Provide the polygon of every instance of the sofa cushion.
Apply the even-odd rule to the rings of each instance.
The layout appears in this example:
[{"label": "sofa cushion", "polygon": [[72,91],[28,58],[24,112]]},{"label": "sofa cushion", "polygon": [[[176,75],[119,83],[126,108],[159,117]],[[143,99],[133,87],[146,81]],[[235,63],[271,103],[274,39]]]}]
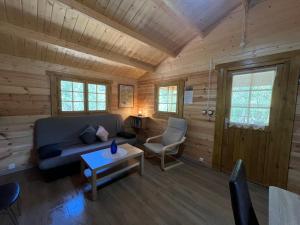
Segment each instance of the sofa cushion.
[{"label": "sofa cushion", "polygon": [[86,127],[87,123],[97,129],[99,125],[103,126],[109,133],[109,137],[116,137],[117,133],[122,131],[123,127],[123,121],[121,115],[111,114],[104,114],[102,115],[93,115],[79,116],[57,117],[53,117],[41,119],[37,120],[35,124],[35,133],[34,131],[35,139],[35,148],[37,149],[42,146],[54,143],[65,143],[69,145],[82,144],[82,142],[79,136]]},{"label": "sofa cushion", "polygon": [[61,155],[62,151],[62,149],[59,144],[48,144],[50,145],[43,146],[38,149],[39,158],[41,159],[45,159],[55,157]]},{"label": "sofa cushion", "polygon": [[96,131],[96,135],[101,141],[105,141],[104,142],[108,140],[109,133],[107,131],[103,126],[99,126],[97,132]]},{"label": "sofa cushion", "polygon": [[119,137],[122,137],[128,139],[134,138],[137,136],[135,134],[127,132],[120,132],[116,135]]},{"label": "sofa cushion", "polygon": [[119,145],[127,143],[134,145],[136,143],[136,139],[135,138],[131,139],[127,139],[120,137],[115,137],[113,138],[109,138],[108,141],[104,142],[96,142],[90,145],[80,144],[78,144],[70,146],[64,148],[62,152],[59,156],[42,160],[39,161],[39,168],[43,170],[44,169],[49,169],[60,166],[70,163],[75,162],[80,160],[80,155],[93,151],[109,148],[113,139],[115,139],[117,144]]},{"label": "sofa cushion", "polygon": [[96,133],[96,129],[92,126],[88,126],[79,136],[83,143],[87,144],[91,144],[95,142],[96,142],[97,138]]}]

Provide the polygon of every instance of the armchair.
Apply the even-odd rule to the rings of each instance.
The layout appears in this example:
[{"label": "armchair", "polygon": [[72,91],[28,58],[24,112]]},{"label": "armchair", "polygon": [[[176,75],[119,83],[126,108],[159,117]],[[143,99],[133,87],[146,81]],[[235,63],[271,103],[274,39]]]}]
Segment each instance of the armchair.
[{"label": "armchair", "polygon": [[[183,163],[174,157],[172,157],[178,153],[179,147],[184,142],[186,138],[185,136],[187,129],[187,122],[183,119],[169,117],[168,124],[166,129],[163,134],[148,138],[146,142],[144,145],[147,151],[151,152],[155,155],[159,155],[161,159],[161,169],[164,171],[179,165]],[[177,163],[170,166],[166,166],[165,163],[165,157],[166,155],[170,156],[176,160],[178,162]],[[162,140],[159,142],[151,142],[156,139],[157,139],[159,138]]]}]

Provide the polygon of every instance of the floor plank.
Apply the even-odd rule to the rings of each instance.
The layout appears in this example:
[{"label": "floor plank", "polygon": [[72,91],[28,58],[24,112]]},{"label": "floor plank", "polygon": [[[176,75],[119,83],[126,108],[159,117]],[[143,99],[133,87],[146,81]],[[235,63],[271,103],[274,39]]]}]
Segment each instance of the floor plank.
[{"label": "floor plank", "polygon": [[[228,182],[228,175],[189,162],[166,172],[161,172],[158,165],[155,161],[145,160],[145,173],[142,178],[136,173],[132,173],[105,186],[98,189],[98,200],[94,202],[90,200],[84,190],[81,178],[77,174],[49,182],[45,181],[37,169],[33,169],[11,175],[0,177],[0,183],[15,181],[20,182],[22,191],[22,215],[19,219],[21,225],[69,225],[97,224],[110,225],[156,225],[198,224],[205,225],[227,225],[234,224],[230,201]],[[268,190],[258,185],[250,184],[251,195],[256,213],[261,224],[267,224],[268,206]],[[8,219],[5,215],[0,215],[2,224],[9,224]]]}]

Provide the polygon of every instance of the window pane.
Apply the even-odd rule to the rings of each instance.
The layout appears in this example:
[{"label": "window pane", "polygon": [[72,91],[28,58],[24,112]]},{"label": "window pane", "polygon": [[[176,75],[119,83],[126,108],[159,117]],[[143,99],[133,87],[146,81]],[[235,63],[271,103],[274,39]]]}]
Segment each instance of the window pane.
[{"label": "window pane", "polygon": [[63,81],[62,79],[61,84],[61,90],[64,91],[72,91],[72,82],[70,81]]},{"label": "window pane", "polygon": [[249,103],[249,92],[247,91],[235,91],[237,92],[232,92],[231,101],[232,108],[233,107],[247,107]]},{"label": "window pane", "polygon": [[167,106],[169,105],[165,104],[159,104],[158,110],[163,112],[167,112],[168,108]]},{"label": "window pane", "polygon": [[172,102],[173,103],[175,103],[176,105],[177,101],[177,95],[173,95]]},{"label": "window pane", "polygon": [[276,74],[276,69],[270,69],[268,70],[264,69],[237,74],[233,74],[232,85],[231,105],[230,122],[244,124],[261,126],[265,126],[269,124],[269,118],[272,96],[272,91],[275,78]]},{"label": "window pane", "polygon": [[88,102],[89,107],[89,110],[94,111],[101,111],[106,110],[106,85],[100,84],[88,84],[88,98],[89,104]]},{"label": "window pane", "polygon": [[174,86],[170,86],[162,87],[159,88],[158,105],[158,111],[165,112],[172,112],[176,113],[177,109],[177,88],[178,88],[175,84]]},{"label": "window pane", "polygon": [[97,103],[97,110],[106,110],[106,105],[103,101],[103,103]]},{"label": "window pane", "polygon": [[98,95],[91,93],[89,93],[88,96],[88,100],[91,101],[97,101],[97,100],[96,96]]},{"label": "window pane", "polygon": [[97,93],[105,93],[106,91],[106,85],[97,85]]},{"label": "window pane", "polygon": [[160,95],[159,98],[159,103],[168,103],[168,95]]},{"label": "window pane", "polygon": [[88,84],[88,91],[91,92],[96,93],[96,85],[94,84]]},{"label": "window pane", "polygon": [[248,108],[231,108],[230,117],[230,122],[234,123],[245,124],[248,122]]},{"label": "window pane", "polygon": [[272,71],[265,71],[261,72],[253,73],[252,87],[253,90],[262,90],[266,89],[268,90],[272,90],[273,85],[276,74],[276,71],[274,70],[270,70]]},{"label": "window pane", "polygon": [[[79,111],[84,111],[84,83],[82,82],[66,81],[62,80],[60,83],[61,95],[61,110],[66,112]],[[75,103],[78,102],[80,103]]]},{"label": "window pane", "polygon": [[176,95],[177,95],[177,86],[170,86],[169,89],[169,94]]},{"label": "window pane", "polygon": [[250,74],[243,74],[239,75],[234,75],[233,77],[232,86],[232,90],[235,91],[239,91],[243,90],[246,91],[250,90],[251,82],[251,76],[248,75]]},{"label": "window pane", "polygon": [[91,111],[95,111],[97,108],[97,103],[95,102],[90,101],[88,105],[89,110]]},{"label": "window pane", "polygon": [[265,107],[269,108],[271,103],[272,94],[272,90],[268,91],[252,91],[251,95],[251,99],[250,106],[253,107]]},{"label": "window pane", "polygon": [[177,96],[175,95],[169,95],[168,98],[168,103],[171,103],[176,104],[177,100]]},{"label": "window pane", "polygon": [[168,87],[160,87],[159,90],[159,95],[164,95],[162,96],[168,95]]},{"label": "window pane", "polygon": [[78,92],[83,92],[84,90],[83,91],[84,84],[82,83],[77,82],[73,82],[73,91]]},{"label": "window pane", "polygon": [[74,111],[84,111],[84,102],[75,102],[73,103]]},{"label": "window pane", "polygon": [[269,121],[269,116],[270,110],[268,109],[255,108],[251,108],[250,110],[249,119],[249,124],[261,125],[262,126],[268,125]]},{"label": "window pane", "polygon": [[169,104],[168,107],[168,111],[171,112],[175,112],[176,114],[176,104]]},{"label": "window pane", "polygon": [[62,91],[61,94],[61,100],[64,101],[72,101],[72,92],[68,92]]},{"label": "window pane", "polygon": [[100,101],[105,102],[106,101],[106,97],[105,94],[97,94],[97,101]]},{"label": "window pane", "polygon": [[73,111],[73,109],[72,102],[61,102],[62,111]]},{"label": "window pane", "polygon": [[84,93],[80,92],[73,92],[73,101],[84,101]]}]

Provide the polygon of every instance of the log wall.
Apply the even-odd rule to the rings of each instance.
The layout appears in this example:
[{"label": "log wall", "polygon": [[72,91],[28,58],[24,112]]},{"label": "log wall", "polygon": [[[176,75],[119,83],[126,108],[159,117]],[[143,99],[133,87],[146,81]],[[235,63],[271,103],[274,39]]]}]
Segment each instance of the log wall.
[{"label": "log wall", "polygon": [[44,64],[40,62],[28,61],[17,57],[13,57],[7,62],[2,62],[0,69],[0,173],[7,173],[9,164],[14,163],[16,166],[16,170],[27,168],[36,164],[35,155],[33,152],[33,132],[34,122],[38,119],[51,116],[50,87],[50,81],[49,76],[45,74],[48,69],[58,72],[63,72],[75,75],[99,77],[99,78],[108,79],[113,81],[112,85],[111,108],[112,113],[119,113],[125,118],[136,112],[136,107],[131,109],[118,109],[118,83],[136,85],[136,80],[114,76],[93,73],[88,71],[77,70],[73,68],[60,68],[59,71],[55,65]]},{"label": "log wall", "polygon": [[[277,53],[300,49],[300,26],[298,18],[300,7],[300,2],[296,0],[289,0],[285,1],[277,0],[267,0],[261,2],[250,9],[247,25],[246,44],[244,48],[240,48],[241,35],[242,33],[243,9],[239,7],[231,13],[211,32],[204,39],[199,37],[190,42],[181,52],[176,58],[169,58],[164,61],[153,74],[149,74],[145,75],[139,79],[138,84],[139,106],[148,116],[152,117],[154,100],[153,95],[154,90],[152,82],[163,80],[173,79],[177,77],[188,77],[187,82],[192,84],[196,87],[195,91],[194,102],[191,106],[184,106],[185,118],[189,121],[188,138],[186,143],[185,154],[196,160],[203,158],[206,165],[211,166],[213,145],[214,141],[214,120],[201,115],[201,111],[206,108],[206,94],[208,79],[208,71],[211,59],[214,65],[229,62]],[[294,128],[294,134],[292,152],[290,161],[288,187],[289,189],[300,193],[300,161],[299,152],[300,140],[299,136],[300,130],[299,114],[298,105]],[[165,125],[165,121],[151,118],[146,135],[150,136],[164,129]],[[210,105],[214,106],[216,98],[216,76],[212,80],[212,96]]]}]

